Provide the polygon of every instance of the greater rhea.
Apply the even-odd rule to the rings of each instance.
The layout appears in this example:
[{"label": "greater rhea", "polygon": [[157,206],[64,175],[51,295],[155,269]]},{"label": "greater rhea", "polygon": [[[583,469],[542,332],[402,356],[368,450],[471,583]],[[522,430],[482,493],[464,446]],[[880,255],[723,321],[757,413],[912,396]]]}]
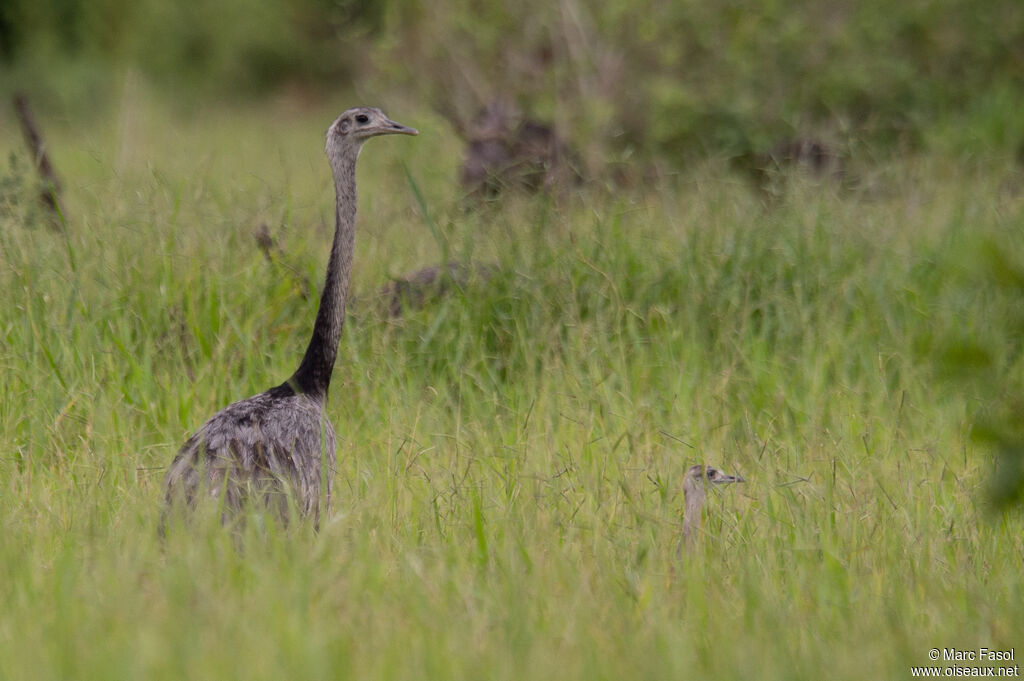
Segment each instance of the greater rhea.
[{"label": "greater rhea", "polygon": [[705,498],[704,481],[717,485],[738,482],[745,482],[744,478],[740,476],[729,475],[714,467],[698,464],[690,467],[685,474],[682,487],[685,500],[682,535],[680,541],[679,550],[685,545],[688,549],[692,544],[700,526],[703,505]]},{"label": "greater rhea", "polygon": [[233,403],[218,412],[184,443],[165,476],[166,509],[183,502],[190,506],[203,496],[221,502],[223,520],[249,502],[259,502],[286,519],[293,508],[301,516],[312,516],[315,526],[330,506],[332,483],[336,462],[336,436],[324,410],[343,326],[353,257],[357,206],[356,163],[363,144],[372,137],[391,134],[417,135],[417,130],[392,121],[378,108],[360,107],[347,110],[333,122],[326,134],[326,152],[332,170],[336,193],[336,226],[323,289],[309,345],[295,373],[283,383],[253,397]]}]

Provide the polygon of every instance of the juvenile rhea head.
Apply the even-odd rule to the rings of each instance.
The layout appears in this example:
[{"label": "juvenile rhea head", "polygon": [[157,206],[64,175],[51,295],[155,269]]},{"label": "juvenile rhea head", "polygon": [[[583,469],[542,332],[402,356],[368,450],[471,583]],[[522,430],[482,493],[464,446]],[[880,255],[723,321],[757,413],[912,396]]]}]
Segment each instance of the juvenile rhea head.
[{"label": "juvenile rhea head", "polygon": [[710,466],[706,466],[702,464],[698,464],[690,467],[685,475],[683,487],[685,493],[688,487],[692,489],[696,486],[702,486],[704,480],[716,484],[721,484],[735,482],[745,482],[744,477],[729,475],[720,470]]},{"label": "juvenile rhea head", "polygon": [[380,109],[373,107],[357,107],[345,111],[336,119],[327,132],[327,142],[326,147],[329,153],[334,149],[346,147],[358,148],[366,140],[377,135],[396,134],[418,135],[418,130],[402,125],[388,118]]}]

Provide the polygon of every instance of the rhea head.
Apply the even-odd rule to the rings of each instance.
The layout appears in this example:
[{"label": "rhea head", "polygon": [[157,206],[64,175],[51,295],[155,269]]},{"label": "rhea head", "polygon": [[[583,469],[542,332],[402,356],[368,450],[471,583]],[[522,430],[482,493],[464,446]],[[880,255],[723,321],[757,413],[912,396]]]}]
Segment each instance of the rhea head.
[{"label": "rhea head", "polygon": [[690,466],[685,475],[683,482],[683,492],[689,504],[702,503],[704,494],[704,481],[717,485],[738,482],[745,482],[744,477],[726,474],[719,469],[701,464]]},{"label": "rhea head", "polygon": [[735,482],[745,482],[744,478],[727,474],[720,470],[711,466],[706,466],[699,464],[690,467],[687,472],[686,477],[695,482],[706,480],[711,483],[720,484]]},{"label": "rhea head", "polygon": [[413,128],[400,124],[388,118],[380,109],[373,107],[357,107],[345,111],[335,120],[328,130],[326,148],[329,153],[333,148],[352,147],[358,148],[368,139],[375,136],[391,134],[398,134],[417,135],[418,131]]}]

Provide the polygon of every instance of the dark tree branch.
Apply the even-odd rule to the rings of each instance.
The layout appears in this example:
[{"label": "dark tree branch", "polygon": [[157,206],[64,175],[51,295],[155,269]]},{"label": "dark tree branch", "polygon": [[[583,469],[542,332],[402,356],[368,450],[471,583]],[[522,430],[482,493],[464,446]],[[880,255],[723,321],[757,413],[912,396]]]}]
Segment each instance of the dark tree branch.
[{"label": "dark tree branch", "polygon": [[33,117],[27,96],[23,93],[17,93],[14,97],[13,103],[20,123],[24,138],[32,156],[33,162],[42,180],[42,186],[39,197],[41,202],[50,212],[54,219],[53,224],[56,229],[65,229],[67,224],[67,214],[61,199],[61,184],[47,153],[45,144]]}]

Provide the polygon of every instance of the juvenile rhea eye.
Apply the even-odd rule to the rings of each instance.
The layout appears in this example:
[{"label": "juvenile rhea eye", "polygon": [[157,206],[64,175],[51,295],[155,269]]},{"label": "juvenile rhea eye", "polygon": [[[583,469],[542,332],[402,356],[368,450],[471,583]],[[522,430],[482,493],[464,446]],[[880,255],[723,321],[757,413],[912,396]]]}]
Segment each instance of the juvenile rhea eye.
[{"label": "juvenile rhea eye", "polygon": [[360,124],[365,124],[369,122],[369,117],[364,114],[357,114],[354,119]]}]

